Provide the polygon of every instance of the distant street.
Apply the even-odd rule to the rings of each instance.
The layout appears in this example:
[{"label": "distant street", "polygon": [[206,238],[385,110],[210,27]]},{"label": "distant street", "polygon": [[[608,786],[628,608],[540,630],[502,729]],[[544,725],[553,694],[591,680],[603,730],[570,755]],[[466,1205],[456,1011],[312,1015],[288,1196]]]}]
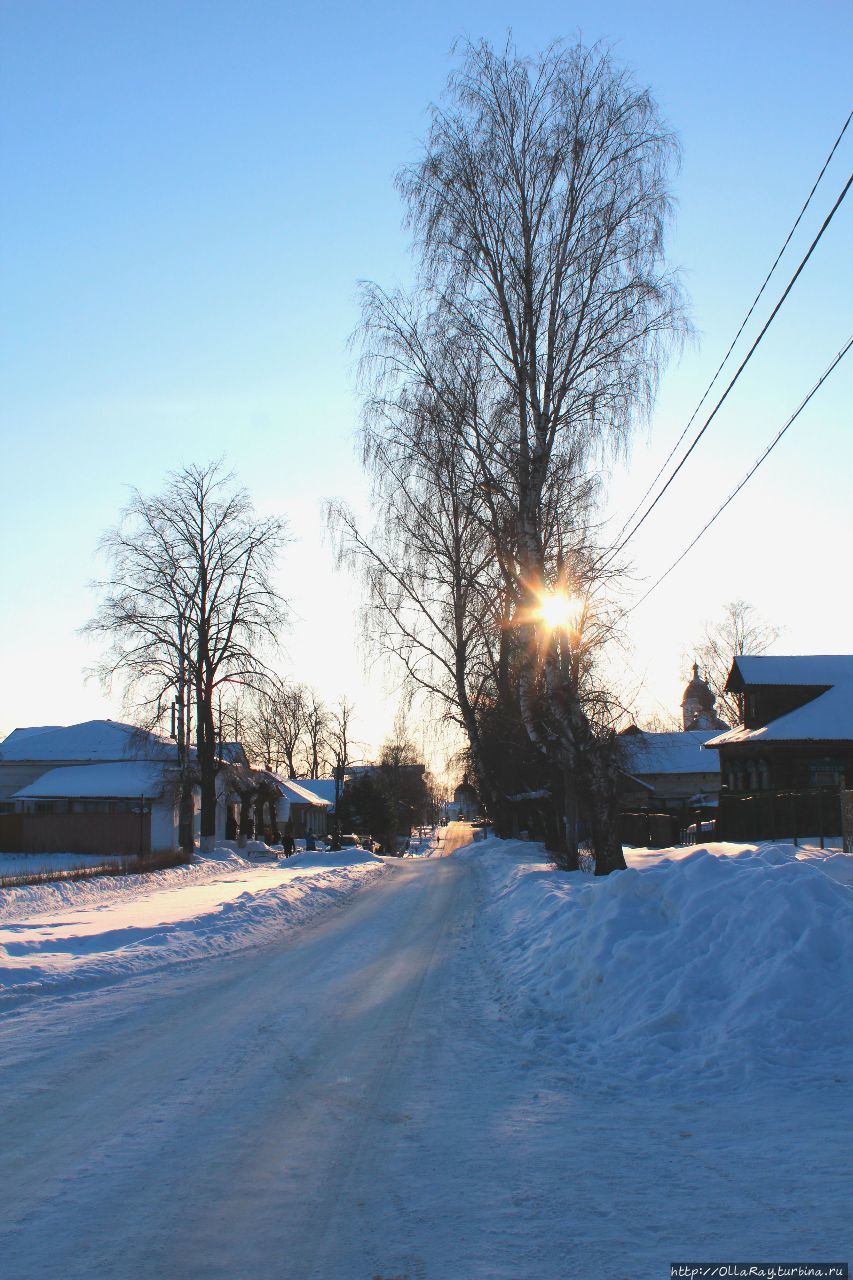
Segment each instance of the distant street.
[{"label": "distant street", "polygon": [[457,821],[450,823],[444,828],[434,856],[446,856],[460,847],[471,843],[472,837],[476,834],[470,823]]}]

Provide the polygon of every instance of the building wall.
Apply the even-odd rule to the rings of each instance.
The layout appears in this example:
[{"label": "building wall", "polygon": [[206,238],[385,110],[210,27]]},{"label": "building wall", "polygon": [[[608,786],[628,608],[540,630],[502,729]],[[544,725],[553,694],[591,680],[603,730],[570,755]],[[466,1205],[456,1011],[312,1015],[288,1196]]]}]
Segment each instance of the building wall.
[{"label": "building wall", "polygon": [[[853,743],[833,744],[807,743],[758,743],[723,746],[719,750],[723,782],[730,793],[745,794],[766,790],[805,790],[821,785],[838,785],[853,786]],[[825,776],[836,771],[840,777],[840,781],[831,781]]]},{"label": "building wall", "polygon": [[774,720],[809,703],[826,691],[829,686],[754,686],[746,686],[744,694],[744,727],[751,729],[765,726]]},{"label": "building wall", "polygon": [[277,806],[277,814],[279,826],[282,831],[288,819],[292,821],[297,835],[309,830],[316,835],[322,836],[326,834],[328,826],[326,809],[322,807],[292,802],[286,797],[280,797]]},{"label": "building wall", "polygon": [[665,801],[677,804],[686,801],[696,793],[718,793],[720,785],[720,774],[716,768],[706,773],[668,773],[654,774],[648,773],[636,774],[642,781],[654,787],[655,796]]},{"label": "building wall", "polygon": [[152,802],[150,824],[150,844],[152,852],[164,852],[168,851],[177,852],[179,848],[179,814],[177,805],[168,801]]},{"label": "building wall", "polygon": [[18,791],[38,779],[51,769],[88,762],[59,760],[55,761],[0,761],[0,802],[7,800]]}]

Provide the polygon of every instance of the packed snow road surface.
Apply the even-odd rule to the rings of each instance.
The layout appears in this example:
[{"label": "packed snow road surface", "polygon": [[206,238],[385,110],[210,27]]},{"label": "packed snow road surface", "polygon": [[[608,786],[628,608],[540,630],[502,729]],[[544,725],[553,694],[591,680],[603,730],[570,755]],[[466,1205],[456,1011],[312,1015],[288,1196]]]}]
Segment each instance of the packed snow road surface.
[{"label": "packed snow road surface", "polygon": [[[846,1146],[838,1115],[847,1091],[827,1076],[810,1089],[792,1090],[786,1076],[742,1091],[703,1088],[700,1071],[670,1089],[597,1064],[583,1072],[583,1049],[562,1040],[559,978],[537,980],[535,1009],[505,979],[563,935],[544,911],[562,895],[559,921],[591,918],[598,895],[609,923],[648,899],[656,876],[683,883],[677,867],[598,884],[535,864],[536,847],[489,843],[445,858],[390,860],[385,873],[312,924],[248,951],[133,975],[109,986],[45,994],[8,1011],[0,1042],[0,1204],[0,1272],[5,1280],[237,1280],[654,1280],[679,1258],[836,1256],[848,1240],[841,1168]],[[830,926],[842,890],[820,884]]]}]

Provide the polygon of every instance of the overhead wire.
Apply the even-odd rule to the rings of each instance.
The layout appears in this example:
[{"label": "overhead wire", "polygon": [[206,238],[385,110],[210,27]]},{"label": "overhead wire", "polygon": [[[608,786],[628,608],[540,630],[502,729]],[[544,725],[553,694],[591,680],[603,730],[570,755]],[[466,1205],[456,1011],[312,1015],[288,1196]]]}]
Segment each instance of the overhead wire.
[{"label": "overhead wire", "polygon": [[632,522],[655,487],[700,411],[755,309],[810,203],[819,184],[853,117],[851,111],[836,139],[798,215],[726,353],[710,381],[684,429],[652,481],[628,518],[623,524],[610,548],[604,554],[604,563],[609,563],[634,535],[657,504],[695,447],[731,390],[787,297],[810,256],[846,195],[853,178],[848,181],[782,296],[725,391],[675,470],[649,508],[623,540],[623,535]]},{"label": "overhead wire", "polygon": [[812,398],[853,346],[852,336],[836,355],[830,364],[743,478],[684,550],[636,602],[621,614],[622,619],[634,612],[684,559],[725,510],[753,476],[808,404]]}]

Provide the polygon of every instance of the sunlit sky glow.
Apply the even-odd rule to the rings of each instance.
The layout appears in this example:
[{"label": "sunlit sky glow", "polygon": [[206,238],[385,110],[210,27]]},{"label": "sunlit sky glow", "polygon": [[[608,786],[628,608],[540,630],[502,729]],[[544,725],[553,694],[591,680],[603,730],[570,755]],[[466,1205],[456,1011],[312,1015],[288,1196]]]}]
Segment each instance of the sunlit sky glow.
[{"label": "sunlit sky glow", "polygon": [[583,603],[578,599],[569,595],[563,591],[544,592],[540,597],[536,612],[546,627],[552,630],[565,630],[570,631],[576,627],[583,608]]},{"label": "sunlit sky glow", "polygon": [[[405,284],[413,273],[392,176],[425,134],[427,104],[440,94],[459,35],[501,39],[510,25],[522,50],[538,50],[556,35],[608,38],[655,93],[684,147],[671,259],[683,272],[698,338],[665,374],[653,418],[612,476],[613,531],[640,496],[687,420],[796,215],[848,111],[850,9],[841,2],[720,4],[542,3],[522,8],[504,2],[295,6],[264,0],[149,0],[144,4],[7,0],[0,8],[0,115],[4,159],[2,401],[3,460],[0,736],[18,725],[121,715],[120,703],[81,674],[97,655],[76,632],[94,607],[87,583],[105,570],[93,554],[100,532],[116,520],[131,484],[154,492],[169,469],[225,455],[264,512],[284,512],[296,539],[282,562],[280,583],[296,614],[281,667],[332,699],[345,691],[358,704],[357,731],[368,754],[392,722],[397,698],[378,667],[364,673],[356,585],[336,571],[321,519],[322,499],[343,496],[364,512],[370,503],[353,445],[357,406],[348,337],[355,323],[358,279]],[[617,675],[645,712],[676,711],[680,702],[682,658],[728,600],[744,597],[783,629],[780,652],[848,652],[853,629],[849,568],[851,546],[849,368],[841,368],[730,510],[663,586],[630,617]],[[851,207],[842,209],[735,393],[663,503],[631,545],[638,594],[668,566],[750,465],[842,344],[849,324]],[[852,127],[753,325],[756,334],[852,167]]]}]

